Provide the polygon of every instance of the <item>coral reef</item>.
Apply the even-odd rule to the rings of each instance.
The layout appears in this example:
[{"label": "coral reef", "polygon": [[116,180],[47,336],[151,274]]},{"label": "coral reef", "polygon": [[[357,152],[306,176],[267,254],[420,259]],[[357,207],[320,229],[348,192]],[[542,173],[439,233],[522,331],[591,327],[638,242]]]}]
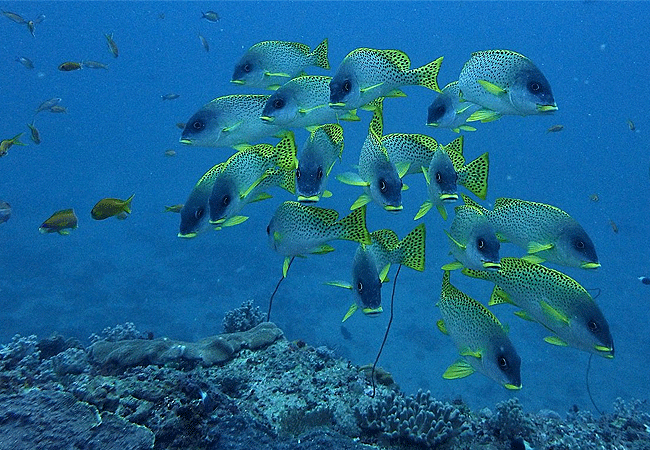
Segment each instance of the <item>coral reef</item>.
[{"label": "coral reef", "polygon": [[[0,350],[0,450],[79,448],[84,449],[211,449],[239,450],[258,448],[283,450],[332,448],[350,450],[373,448],[416,449],[508,450],[513,449],[557,450],[564,449],[596,450],[615,449],[637,450],[650,448],[650,416],[646,402],[617,400],[613,413],[598,417],[574,407],[563,420],[556,412],[525,413],[517,398],[497,404],[493,412],[486,408],[476,413],[460,402],[446,403],[436,400],[426,391],[405,397],[387,373],[385,383],[376,385],[376,397],[372,399],[367,370],[336,357],[328,347],[315,348],[301,341],[288,342],[273,323],[261,323],[248,330],[222,334],[193,343],[160,339],[138,332],[131,323],[106,330],[87,349],[75,340],[56,335],[39,341],[35,336],[15,337]],[[233,324],[254,323],[248,320],[252,303],[241,306],[247,312],[230,315]]]},{"label": "coral reef", "polygon": [[266,317],[257,306],[253,307],[253,300],[250,300],[243,302],[241,306],[226,313],[222,322],[223,328],[225,333],[243,332],[255,327],[265,321]]}]

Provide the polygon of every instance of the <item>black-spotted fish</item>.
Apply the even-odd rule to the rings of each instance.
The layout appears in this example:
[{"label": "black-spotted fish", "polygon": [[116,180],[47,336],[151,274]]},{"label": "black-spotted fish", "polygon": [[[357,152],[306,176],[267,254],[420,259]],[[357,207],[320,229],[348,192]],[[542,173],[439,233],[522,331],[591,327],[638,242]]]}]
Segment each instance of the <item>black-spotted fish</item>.
[{"label": "black-spotted fish", "polygon": [[439,146],[434,154],[428,167],[422,167],[422,171],[425,177],[429,199],[422,204],[414,220],[421,219],[434,205],[444,220],[448,219],[445,204],[458,200],[457,186],[461,185],[465,187],[478,197],[484,199],[487,193],[489,166],[489,157],[487,151],[465,166],[463,151],[463,137],[461,136],[445,146]]},{"label": "black-spotted fish", "polygon": [[358,166],[358,174],[347,172],[335,177],[340,181],[346,184],[364,187],[364,193],[352,204],[351,209],[355,209],[374,201],[388,211],[394,212],[403,210],[401,192],[405,188],[401,179],[409,169],[409,164],[396,166],[389,158],[385,148],[381,145],[381,137],[383,129],[383,120],[381,103],[378,103],[369,127],[368,134],[361,149]]},{"label": "black-spotted fish", "polygon": [[78,224],[78,220],[73,209],[64,209],[56,212],[44,222],[43,222],[39,228],[39,232],[44,234],[51,233],[58,233],[62,235],[68,235],[71,229],[77,228]]},{"label": "black-spotted fish", "polygon": [[297,151],[293,133],[289,132],[275,147],[269,144],[259,144],[242,150],[234,154],[227,160],[223,169],[217,176],[209,200],[210,224],[217,225],[217,229],[242,223],[248,217],[236,215],[249,203],[271,197],[265,190],[278,185],[293,194],[295,190],[294,174],[297,164],[296,155]]},{"label": "black-spotted fish", "polygon": [[330,123],[335,123],[340,120],[359,121],[359,118],[354,111],[341,111],[329,107],[329,84],[332,77],[307,75],[294,78],[286,83],[270,96],[263,110],[261,120],[280,126],[296,128],[305,128]]},{"label": "black-spotted fish", "polygon": [[321,196],[326,197],[332,196],[330,192],[325,189],[329,175],[336,161],[341,159],[344,144],[343,129],[339,124],[326,124],[318,127],[312,131],[303,147],[295,174],[297,200],[304,203],[318,202]]},{"label": "black-spotted fish", "polygon": [[352,283],[337,281],[327,283],[353,291],[355,301],[349,309],[342,321],[346,321],[350,317],[359,309],[366,315],[373,317],[378,315],[382,312],[381,287],[386,280],[391,265],[400,264],[418,271],[424,271],[425,265],[425,242],[426,233],[424,224],[420,224],[400,241],[396,233],[388,229],[381,229],[370,234],[372,242],[370,245],[360,244],[355,254],[352,266]]},{"label": "black-spotted fish", "polygon": [[91,210],[91,217],[96,220],[103,220],[112,217],[123,216],[121,217],[117,217],[123,220],[127,216],[122,213],[131,214],[131,203],[135,194],[132,194],[129,198],[125,200],[114,198],[106,198],[99,200]]},{"label": "black-spotted fish", "polygon": [[473,206],[462,205],[455,208],[455,216],[449,232],[445,231],[450,241],[451,254],[456,261],[443,266],[442,270],[453,270],[465,267],[477,270],[495,270],[499,268],[499,256],[500,244],[493,227],[482,210]]},{"label": "black-spotted fish", "polygon": [[445,334],[449,335],[463,358],[451,365],[443,374],[444,379],[456,379],[468,376],[475,372],[482,373],[508,389],[520,389],[522,385],[520,371],[521,359],[512,343],[508,337],[506,331],[494,314],[479,302],[465,294],[450,283],[450,271],[444,271],[440,299],[437,304],[443,318],[437,322],[438,328]]},{"label": "black-spotted fish", "polygon": [[267,234],[271,248],[285,257],[283,268],[283,273],[285,277],[291,257],[313,253],[327,253],[334,250],[328,243],[329,241],[338,239],[349,240],[367,244],[371,243],[370,235],[366,227],[366,208],[362,207],[353,211],[347,216],[338,221],[339,213],[334,210],[305,205],[294,201],[284,201],[276,210],[267,228]]},{"label": "black-spotted fish", "polygon": [[328,70],[330,67],[328,59],[328,40],[324,39],[313,51],[307,45],[299,43],[282,41],[263,41],[252,46],[242,57],[235,67],[231,82],[236,84],[267,89],[276,89],[291,79],[302,73],[308,66],[316,66]]},{"label": "black-spotted fish", "polygon": [[205,105],[188,120],[180,138],[180,142],[187,145],[206,147],[232,147],[239,150],[263,138],[271,136],[280,136],[281,127],[266,123],[260,119],[265,104],[269,97],[268,95],[230,95],[217,98]]},{"label": "black-spotted fish", "polygon": [[526,250],[528,254],[525,259],[537,263],[546,261],[569,267],[580,267],[586,269],[594,269],[600,267],[594,244],[582,226],[567,213],[557,207],[545,204],[517,199],[503,198],[496,199],[492,211],[485,209],[469,198],[464,196],[465,203],[475,206],[482,209],[494,227],[498,237],[503,242],[510,242]]},{"label": "black-spotted fish", "polygon": [[406,95],[399,88],[410,85],[420,85],[436,91],[440,92],[437,82],[437,75],[442,61],[441,57],[419,68],[411,69],[409,57],[403,52],[398,50],[383,50],[367,48],[359,48],[350,52],[340,64],[330,84],[330,107],[351,110],[361,108],[382,97],[402,97]]},{"label": "black-spotted fish", "polygon": [[505,257],[500,260],[501,266],[498,271],[475,271],[471,269],[462,269],[463,273],[471,277],[487,280],[496,284],[491,297],[490,305],[509,303],[521,308],[516,315],[524,319],[539,322],[554,334],[543,340],[551,344],[561,346],[569,346],[607,358],[614,358],[614,345],[607,321],[596,303],[591,296],[580,284],[570,277],[558,271],[518,258]]},{"label": "black-spotted fish", "polygon": [[180,212],[181,219],[179,229],[178,237],[183,238],[192,238],[197,236],[197,234],[203,230],[208,222],[209,214],[209,199],[212,193],[214,184],[218,176],[224,169],[226,162],[222,162],[213,166],[200,178],[193,188],[184,205]]},{"label": "black-spotted fish", "polygon": [[458,83],[462,99],[481,105],[484,109],[477,111],[469,117],[468,121],[479,120],[486,122],[497,119],[504,115],[518,115],[523,116],[537,114],[552,113],[558,109],[549,83],[541,71],[526,57],[513,51],[505,50],[487,50],[473,53],[471,57],[465,64],[459,76]]},{"label": "black-spotted fish", "polygon": [[467,119],[475,112],[483,107],[469,101],[462,101],[457,80],[445,86],[428,108],[427,125],[439,128],[447,128],[457,133],[461,131],[475,131],[476,129],[466,123]]}]

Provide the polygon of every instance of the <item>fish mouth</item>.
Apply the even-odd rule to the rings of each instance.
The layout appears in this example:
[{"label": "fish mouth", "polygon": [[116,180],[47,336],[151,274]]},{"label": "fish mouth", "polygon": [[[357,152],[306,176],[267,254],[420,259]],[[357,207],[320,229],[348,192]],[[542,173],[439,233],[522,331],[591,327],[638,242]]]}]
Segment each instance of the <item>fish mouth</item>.
[{"label": "fish mouth", "polygon": [[318,195],[308,196],[304,196],[300,195],[297,197],[297,201],[303,203],[315,203],[319,201],[320,197]]},{"label": "fish mouth", "polygon": [[334,103],[330,102],[329,105],[330,108],[339,109],[344,108],[346,104],[347,103],[341,102],[336,102]]},{"label": "fish mouth", "polygon": [[386,211],[393,212],[397,212],[402,210],[404,206],[400,205],[396,206],[390,205],[385,205],[384,208]]},{"label": "fish mouth", "polygon": [[600,345],[595,345],[594,347],[596,351],[597,351],[599,356],[602,356],[608,359],[613,359],[614,357],[614,348]]},{"label": "fish mouth", "polygon": [[221,224],[226,220],[222,218],[218,219],[213,219],[209,220],[209,223],[213,225],[219,225]]},{"label": "fish mouth", "polygon": [[602,266],[601,265],[601,264],[597,262],[582,262],[580,265],[581,268],[586,269],[596,269]]},{"label": "fish mouth", "polygon": [[439,198],[440,198],[441,201],[446,202],[453,202],[458,200],[458,195],[456,194],[440,194]]},{"label": "fish mouth", "polygon": [[425,125],[433,127],[439,127],[439,123],[435,122],[430,122],[432,123],[426,123]]},{"label": "fish mouth", "polygon": [[543,105],[537,104],[536,107],[537,110],[541,112],[551,112],[559,110],[556,104],[548,105]]},{"label": "fish mouth", "polygon": [[234,84],[240,85],[244,85],[245,83],[245,81],[241,80],[231,80],[230,82]]},{"label": "fish mouth", "polygon": [[274,117],[266,116],[261,116],[260,118],[264,121],[268,123],[270,123],[274,121],[275,119]]},{"label": "fish mouth", "polygon": [[197,236],[197,234],[196,232],[192,232],[184,234],[179,232],[176,237],[188,239],[193,238]]},{"label": "fish mouth", "polygon": [[499,270],[501,267],[500,263],[488,261],[483,261],[482,264],[483,268],[487,270]]},{"label": "fish mouth", "polygon": [[377,308],[363,308],[362,311],[365,315],[372,317],[376,317],[377,316],[383,312],[383,308],[380,306]]},{"label": "fish mouth", "polygon": [[521,383],[519,386],[508,383],[504,384],[504,386],[506,389],[513,390],[519,390],[522,388]]},{"label": "fish mouth", "polygon": [[181,138],[179,141],[181,144],[190,145],[192,144],[192,140],[190,139],[185,138]]}]

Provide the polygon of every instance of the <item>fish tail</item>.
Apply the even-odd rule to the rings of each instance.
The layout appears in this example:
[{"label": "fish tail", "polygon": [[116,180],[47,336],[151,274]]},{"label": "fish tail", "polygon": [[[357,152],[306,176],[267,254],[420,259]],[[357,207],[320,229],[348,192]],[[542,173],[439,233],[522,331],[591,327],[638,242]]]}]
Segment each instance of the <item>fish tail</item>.
[{"label": "fish tail", "polygon": [[363,206],[354,210],[347,216],[341,219],[338,224],[342,229],[342,234],[339,239],[342,239],[355,241],[369,245],[372,241],[366,226],[366,205]]},{"label": "fish tail", "polygon": [[9,140],[11,141],[13,145],[20,145],[25,146],[28,145],[24,143],[19,141],[20,138],[24,133],[21,132]]},{"label": "fish tail", "polygon": [[314,50],[312,53],[316,58],[316,62],[315,65],[324,69],[329,70],[330,66],[328,58],[328,38],[325,38]]},{"label": "fish tail", "polygon": [[381,140],[383,133],[383,97],[376,102],[376,107],[373,114],[369,127],[369,134],[374,134],[377,139]]},{"label": "fish tail", "polygon": [[425,240],[426,234],[425,225],[423,222],[405,236],[399,243],[399,247],[401,251],[401,258],[400,263],[417,271],[424,271],[425,265]]},{"label": "fish tail", "polygon": [[134,197],[135,193],[134,193],[124,202],[123,211],[130,214],[131,212],[131,202]]},{"label": "fish tail", "polygon": [[287,191],[292,194],[295,194],[295,174],[294,170],[281,170],[281,179],[279,185],[279,187]]},{"label": "fish tail", "polygon": [[486,199],[488,183],[489,161],[488,153],[486,152],[471,162],[458,172],[458,184],[465,186],[469,190],[482,200]]},{"label": "fish tail", "polygon": [[440,69],[443,57],[439,57],[439,58],[421,67],[408,71],[415,76],[415,83],[433,90],[437,92],[442,92],[438,85],[437,76]]},{"label": "fish tail", "polygon": [[281,169],[288,170],[294,170],[297,166],[297,149],[293,132],[288,131],[274,149],[274,161]]}]

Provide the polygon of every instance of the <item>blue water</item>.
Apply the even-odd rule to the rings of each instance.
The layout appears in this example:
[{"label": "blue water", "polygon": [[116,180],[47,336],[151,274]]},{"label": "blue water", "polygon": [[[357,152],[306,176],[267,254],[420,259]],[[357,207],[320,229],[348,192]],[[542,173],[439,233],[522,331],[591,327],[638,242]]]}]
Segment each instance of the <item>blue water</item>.
[{"label": "blue water", "polygon": [[[60,96],[68,114],[40,113],[35,120],[44,141],[39,146],[13,147],[0,162],[0,198],[13,205],[13,217],[0,226],[0,342],[8,342],[14,334],[47,336],[56,331],[86,341],[91,333],[128,321],[158,336],[194,340],[221,332],[222,315],[251,297],[263,309],[281,273],[282,258],[267,246],[265,228],[278,203],[292,197],[277,189],[272,200],[247,206],[247,223],[185,241],[176,237],[180,216],[162,212],[164,205],[182,203],[205,170],[229,157],[231,150],[180,146],[176,123],[186,121],[196,110],[215,97],[233,93],[253,93],[228,83],[235,63],[250,45],[269,39],[303,42],[313,47],[328,36],[332,72],[348,52],[358,47],[402,49],[416,67],[444,55],[439,85],[453,81],[472,51],[501,48],[513,49],[530,57],[550,80],[560,110],[552,117],[506,117],[466,134],[465,153],[469,161],[485,151],[491,152],[488,204],[501,195],[558,205],[579,221],[594,241],[603,267],[595,272],[562,268],[586,287],[602,289],[598,303],[609,321],[616,348],[615,360],[594,359],[589,379],[598,407],[609,411],[615,397],[647,399],[650,334],[649,286],[641,284],[636,277],[650,274],[649,165],[647,105],[648,3],[592,2],[471,2],[462,4],[441,2],[173,2],[6,2],[0,6],[28,18],[46,14],[33,39],[26,28],[0,16],[1,139],[28,130],[35,109],[43,100]],[[516,394],[527,409],[553,408],[562,413],[574,404],[592,409],[584,384],[588,355],[575,349],[554,347],[543,342],[543,327],[517,319],[507,305],[493,310],[510,328],[510,336],[521,357],[523,389],[513,394],[480,374],[462,380],[444,381],[440,375],[457,357],[451,340],[435,329],[442,265],[450,260],[443,229],[450,226],[433,211],[427,215],[427,269],[423,274],[404,269],[398,278],[393,327],[380,363],[408,393],[427,388],[440,399],[464,398],[473,407],[489,406]],[[330,280],[349,279],[355,244],[337,240],[335,252],[296,260],[277,295],[272,318],[290,338],[332,347],[358,365],[373,362],[389,317],[370,319],[358,313],[344,324],[352,337],[345,339],[340,323],[352,300],[349,292],[323,284]],[[408,98],[386,100],[384,132],[428,133],[444,144],[457,137],[454,132],[425,127],[427,108],[435,95],[423,88],[407,87]],[[416,225],[412,218],[426,197],[423,177],[408,176],[403,211],[393,216],[370,204],[368,211],[368,229],[392,228],[402,237]],[[133,213],[125,220],[92,221],[89,210],[102,197],[126,198],[134,192]],[[363,111],[361,123],[346,123],[343,163],[334,167],[334,175],[356,163],[371,114]],[[68,236],[38,234],[38,226],[56,210],[73,207],[79,217],[79,227]],[[328,187],[335,195],[319,204],[345,213],[361,191],[331,179]],[[453,273],[453,283],[480,301],[487,301],[493,285]],[[87,59],[110,63],[110,70],[57,71],[60,62]],[[113,33],[121,54],[115,60],[108,51],[103,33]],[[223,18],[215,24],[201,19],[201,10],[216,9]],[[37,68],[29,70],[13,60],[18,56],[30,57]],[[501,256],[521,256],[519,249],[504,245]],[[212,49],[206,54],[196,34],[205,35]],[[178,100],[160,101],[161,94],[180,93]],[[565,125],[560,133],[545,133],[554,124]],[[296,140],[301,146],[308,134],[297,129]],[[164,157],[166,149],[175,149],[177,157]],[[638,130],[630,131],[626,120],[633,120]],[[385,302],[392,286],[383,287]],[[589,200],[595,192],[601,201]]]}]

